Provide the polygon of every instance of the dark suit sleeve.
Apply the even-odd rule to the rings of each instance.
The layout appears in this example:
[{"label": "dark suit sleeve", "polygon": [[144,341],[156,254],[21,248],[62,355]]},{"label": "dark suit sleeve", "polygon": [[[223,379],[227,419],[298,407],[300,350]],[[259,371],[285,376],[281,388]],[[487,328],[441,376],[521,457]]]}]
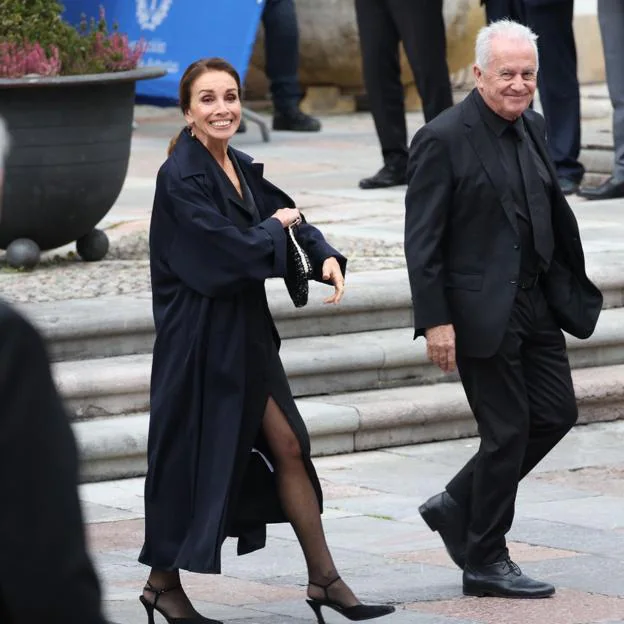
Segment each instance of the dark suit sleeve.
[{"label": "dark suit sleeve", "polygon": [[322,273],[322,266],[326,259],[333,257],[338,261],[343,275],[346,273],[347,259],[329,244],[317,228],[307,223],[302,223],[298,229],[298,240],[310,258],[314,272],[313,276],[315,280],[323,282]]},{"label": "dark suit sleeve", "polygon": [[168,257],[170,268],[187,286],[208,297],[230,296],[242,290],[251,282],[259,282],[271,277],[284,277],[286,268],[286,235],[280,222],[273,218],[267,218],[258,225],[243,232],[224,216],[199,184],[196,178],[189,178],[184,180],[164,181],[176,224]]},{"label": "dark suit sleeve", "polygon": [[448,217],[453,199],[453,186],[452,165],[446,144],[426,125],[415,136],[411,145],[408,166],[408,188],[406,196],[405,235],[405,249],[414,313],[414,324],[417,336],[423,334],[426,328],[452,323],[445,292],[445,271],[443,250]]},{"label": "dark suit sleeve", "polygon": [[43,342],[32,326],[5,304],[0,303],[0,490],[2,497],[0,508],[0,612],[7,611],[10,624],[30,624],[76,622],[87,624],[105,624],[100,612],[100,592],[97,578],[86,551],[81,511],[77,491],[77,456],[75,443],[65,411],[53,383]]}]

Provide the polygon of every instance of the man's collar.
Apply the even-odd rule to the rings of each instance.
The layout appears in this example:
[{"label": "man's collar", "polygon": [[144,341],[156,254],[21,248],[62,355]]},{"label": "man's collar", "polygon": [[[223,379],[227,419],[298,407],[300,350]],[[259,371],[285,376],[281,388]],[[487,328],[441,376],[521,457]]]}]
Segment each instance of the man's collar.
[{"label": "man's collar", "polygon": [[515,122],[511,122],[503,118],[493,111],[485,102],[479,91],[475,87],[474,92],[475,100],[480,113],[483,119],[488,126],[497,137],[501,137],[504,132],[511,126],[515,125],[519,122],[522,125],[522,117],[518,118]]}]

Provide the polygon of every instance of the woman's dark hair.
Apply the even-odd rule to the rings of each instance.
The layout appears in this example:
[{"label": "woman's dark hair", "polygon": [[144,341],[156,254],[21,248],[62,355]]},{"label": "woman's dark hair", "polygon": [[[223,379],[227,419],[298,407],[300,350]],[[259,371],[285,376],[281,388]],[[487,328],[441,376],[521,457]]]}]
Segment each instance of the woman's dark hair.
[{"label": "woman's dark hair", "polygon": [[[242,89],[240,76],[234,66],[224,59],[217,57],[211,57],[198,60],[190,64],[186,69],[180,81],[179,88],[179,105],[184,115],[190,107],[192,87],[196,80],[205,73],[211,71],[220,71],[229,74],[235,81],[237,85],[239,96],[240,96]],[[170,141],[168,149],[168,156],[172,153],[179,136],[179,134]]]}]

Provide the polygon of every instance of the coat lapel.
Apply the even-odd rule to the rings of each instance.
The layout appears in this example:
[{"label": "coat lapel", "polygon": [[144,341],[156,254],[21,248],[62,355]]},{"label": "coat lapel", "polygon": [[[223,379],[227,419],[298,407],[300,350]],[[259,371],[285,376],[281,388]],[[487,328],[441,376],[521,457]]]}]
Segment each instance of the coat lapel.
[{"label": "coat lapel", "polygon": [[546,147],[544,140],[539,131],[535,122],[530,115],[525,112],[523,116],[525,122],[525,126],[531,137],[551,177],[555,194],[556,203],[567,202],[560,188],[556,171]]},{"label": "coat lapel", "polygon": [[239,151],[235,150],[236,155],[241,168],[247,177],[248,183],[256,201],[257,208],[263,219],[271,216],[277,209],[285,207],[295,207],[295,202],[285,193],[263,177],[264,171],[264,165],[260,163],[254,163],[249,155]]},{"label": "coat lapel", "polygon": [[463,114],[467,137],[499,197],[502,206],[515,232],[519,233],[515,206],[506,180],[505,173],[494,143],[489,134],[474,100],[472,93],[464,102]]}]

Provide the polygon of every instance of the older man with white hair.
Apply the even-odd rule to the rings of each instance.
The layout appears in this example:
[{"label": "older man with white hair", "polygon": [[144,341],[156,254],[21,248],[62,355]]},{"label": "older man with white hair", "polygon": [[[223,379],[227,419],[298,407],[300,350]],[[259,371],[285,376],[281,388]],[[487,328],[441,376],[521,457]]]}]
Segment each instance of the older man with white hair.
[{"label": "older man with white hair", "polygon": [[[106,624],[101,613],[99,583],[86,550],[83,524],[77,490],[77,457],[75,443],[66,414],[53,382],[43,341],[33,327],[8,305],[0,302],[0,488],[3,497],[0,507],[0,623],[5,624]],[[0,200],[2,196],[3,169],[8,149],[8,138],[5,124],[0,117]]]},{"label": "older man with white hair", "polygon": [[478,452],[450,482],[444,491],[421,505],[420,513],[431,529],[439,532],[454,562],[463,569],[463,590],[466,595],[528,598],[547,597],[555,592],[553,585],[526,577],[511,559],[504,539],[512,524],[518,483],[562,439],[578,418],[563,330],[584,339],[593,333],[602,305],[602,295],[587,277],[577,222],[557,182],[557,174],[544,142],[544,118],[529,108],[536,86],[538,60],[535,34],[524,26],[505,19],[481,29],[476,41],[475,88],[465,100],[439,116],[416,133],[410,149],[406,202],[405,247],[413,304],[416,336],[426,336],[428,357],[446,373],[457,368],[482,440]]}]

